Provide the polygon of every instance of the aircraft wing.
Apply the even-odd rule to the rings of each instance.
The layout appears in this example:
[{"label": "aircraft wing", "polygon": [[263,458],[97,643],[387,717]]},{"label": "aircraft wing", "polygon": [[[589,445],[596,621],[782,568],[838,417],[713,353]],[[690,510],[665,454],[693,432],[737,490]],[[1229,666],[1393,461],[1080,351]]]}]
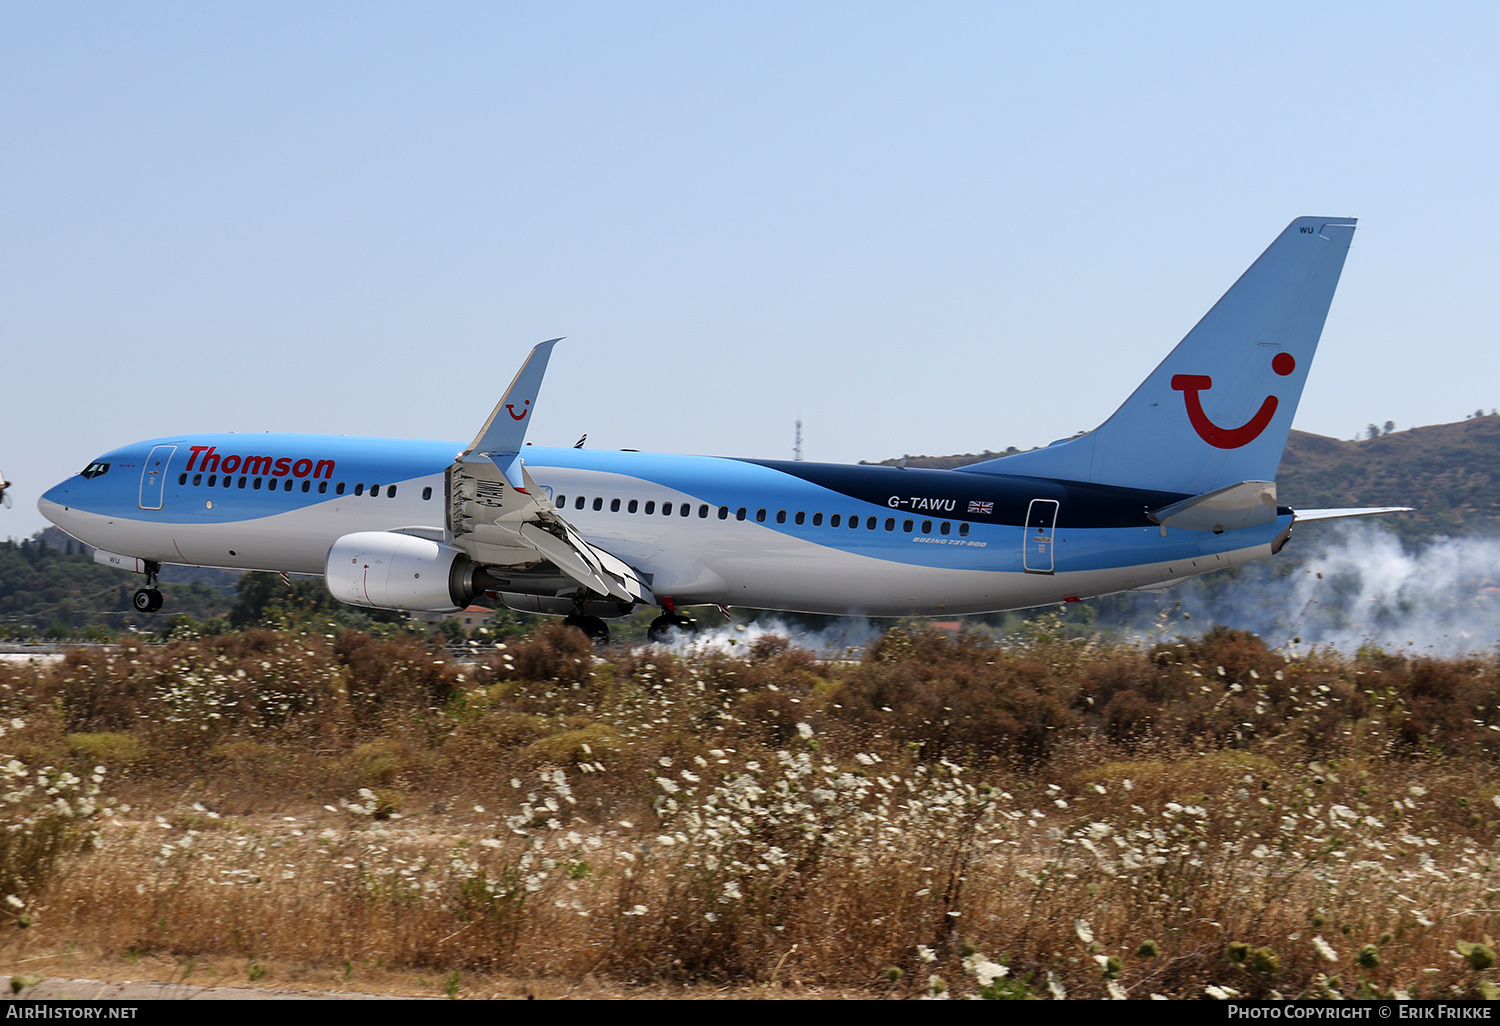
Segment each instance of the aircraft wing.
[{"label": "aircraft wing", "polygon": [[553,564],[563,577],[597,594],[625,602],[655,604],[648,585],[630,565],[587,541],[562,517],[526,470],[522,456],[526,432],[552,347],[560,338],[537,345],[473,442],[448,469],[448,529],[454,543],[476,561],[489,566],[529,568],[543,562]]},{"label": "aircraft wing", "polygon": [[1295,522],[1323,520],[1383,514],[1397,512],[1413,511],[1414,507],[1373,507],[1369,508],[1317,509],[1295,511]]}]

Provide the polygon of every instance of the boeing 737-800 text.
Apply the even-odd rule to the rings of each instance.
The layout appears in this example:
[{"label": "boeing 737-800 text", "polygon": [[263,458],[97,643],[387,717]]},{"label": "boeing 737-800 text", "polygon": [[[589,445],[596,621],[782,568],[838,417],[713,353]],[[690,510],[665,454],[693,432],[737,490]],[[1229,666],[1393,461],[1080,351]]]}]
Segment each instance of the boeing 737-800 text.
[{"label": "boeing 737-800 text", "polygon": [[692,603],[829,613],[940,615],[1035,606],[1132,589],[1152,589],[1280,551],[1297,521],[1388,511],[1384,509],[1294,511],[1277,503],[1274,476],[1355,228],[1352,218],[1303,217],[1292,222],[1114,414],[1096,430],[1047,447],[946,471],[532,446],[525,439],[554,339],[536,346],[472,443],[297,435],[173,435],[115,449],[47,492],[38,505],[49,519],[96,550],[95,559],[147,575],[134,603],[144,612],[161,608],[155,576],[163,563],[323,574],[334,597],[360,606],[428,611],[456,610],[486,592],[521,610],[562,614],[593,635],[605,634],[603,620],[645,605],[662,607],[655,631],[686,621],[677,610]]}]

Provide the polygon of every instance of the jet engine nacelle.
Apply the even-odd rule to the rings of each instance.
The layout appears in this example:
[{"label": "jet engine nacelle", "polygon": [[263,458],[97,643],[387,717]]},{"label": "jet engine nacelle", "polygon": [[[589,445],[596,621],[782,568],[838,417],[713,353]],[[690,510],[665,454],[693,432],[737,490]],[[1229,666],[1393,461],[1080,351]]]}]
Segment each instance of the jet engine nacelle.
[{"label": "jet engine nacelle", "polygon": [[325,568],[325,582],[331,594],[341,602],[367,607],[438,612],[461,610],[482,590],[475,578],[484,573],[464,552],[450,545],[416,536],[389,532],[357,532],[340,537],[329,550]]}]

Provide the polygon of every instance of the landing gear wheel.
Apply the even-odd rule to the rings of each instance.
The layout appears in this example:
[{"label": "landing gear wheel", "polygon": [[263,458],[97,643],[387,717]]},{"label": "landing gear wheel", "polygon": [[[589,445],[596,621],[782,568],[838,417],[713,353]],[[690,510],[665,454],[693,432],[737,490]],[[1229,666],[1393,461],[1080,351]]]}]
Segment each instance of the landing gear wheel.
[{"label": "landing gear wheel", "polygon": [[568,615],[564,620],[564,625],[577,628],[598,645],[606,644],[609,639],[609,630],[606,622],[597,616],[575,615]]},{"label": "landing gear wheel", "polygon": [[160,591],[153,588],[149,589],[142,588],[134,594],[133,601],[134,608],[139,612],[148,613],[154,613],[160,610],[163,604],[163,597]]},{"label": "landing gear wheel", "polygon": [[647,636],[649,643],[668,644],[672,639],[672,631],[675,629],[685,634],[696,634],[698,629],[697,620],[675,613],[666,613],[653,620],[648,629]]}]

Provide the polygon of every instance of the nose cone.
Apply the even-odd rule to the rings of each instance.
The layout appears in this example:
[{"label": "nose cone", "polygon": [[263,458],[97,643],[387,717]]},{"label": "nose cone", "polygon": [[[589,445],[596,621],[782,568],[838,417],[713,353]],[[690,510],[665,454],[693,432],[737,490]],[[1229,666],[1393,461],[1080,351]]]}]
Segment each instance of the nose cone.
[{"label": "nose cone", "polygon": [[69,510],[69,482],[65,481],[49,489],[38,501],[38,509],[49,521],[66,530]]}]

